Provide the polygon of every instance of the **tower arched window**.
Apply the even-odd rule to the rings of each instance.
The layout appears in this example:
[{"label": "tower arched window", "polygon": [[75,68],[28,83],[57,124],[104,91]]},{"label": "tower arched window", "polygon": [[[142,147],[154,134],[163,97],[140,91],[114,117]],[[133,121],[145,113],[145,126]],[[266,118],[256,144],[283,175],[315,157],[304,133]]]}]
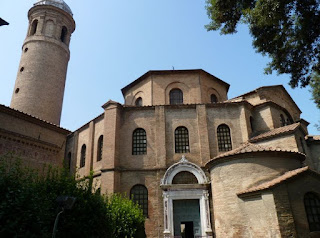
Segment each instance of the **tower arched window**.
[{"label": "tower arched window", "polygon": [[66,27],[64,26],[63,26],[61,31],[60,40],[65,43],[66,43],[66,39],[68,31]]},{"label": "tower arched window", "polygon": [[55,26],[53,21],[52,20],[48,20],[46,23],[45,28],[45,35],[50,37],[54,36]]},{"label": "tower arched window", "polygon": [[175,134],[175,153],[189,153],[190,151],[189,144],[189,140],[188,129],[185,127],[181,126],[177,128],[176,127]]},{"label": "tower arched window", "polygon": [[309,225],[309,229],[311,232],[316,231],[320,231],[320,201],[319,196],[314,193],[310,192],[309,192],[305,194],[304,199],[304,203],[308,221]]},{"label": "tower arched window", "polygon": [[143,105],[143,101],[141,97],[137,98],[135,102],[135,106],[142,106]]},{"label": "tower arched window", "polygon": [[215,94],[211,94],[210,99],[212,104],[213,103],[217,103],[218,101],[217,96]]},{"label": "tower arched window", "polygon": [[80,161],[80,168],[85,167],[86,157],[86,146],[84,143],[81,148]]},{"label": "tower arched window", "polygon": [[180,89],[174,88],[176,89],[172,89],[169,94],[170,100],[170,104],[172,105],[179,104],[183,104],[183,93]]},{"label": "tower arched window", "polygon": [[227,125],[223,124],[221,125],[219,125],[217,129],[217,133],[218,145],[219,151],[228,151],[232,150],[232,146],[231,139],[230,129]]},{"label": "tower arched window", "polygon": [[103,135],[101,135],[98,140],[97,155],[97,161],[101,161],[102,160],[103,150]]},{"label": "tower arched window", "polygon": [[144,216],[147,217],[148,217],[148,192],[147,188],[143,185],[137,185],[133,186],[130,192],[130,197],[133,201],[135,203],[139,205],[143,211]]},{"label": "tower arched window", "polygon": [[147,154],[147,137],[146,132],[145,130],[141,128],[136,128],[138,129],[134,130],[132,138],[132,154],[135,155]]},{"label": "tower arched window", "polygon": [[30,34],[31,36],[36,34],[38,24],[38,20],[34,20],[32,23],[30,31]]},{"label": "tower arched window", "polygon": [[286,125],[286,121],[283,115],[284,114],[280,114],[280,122],[281,126],[285,126]]}]

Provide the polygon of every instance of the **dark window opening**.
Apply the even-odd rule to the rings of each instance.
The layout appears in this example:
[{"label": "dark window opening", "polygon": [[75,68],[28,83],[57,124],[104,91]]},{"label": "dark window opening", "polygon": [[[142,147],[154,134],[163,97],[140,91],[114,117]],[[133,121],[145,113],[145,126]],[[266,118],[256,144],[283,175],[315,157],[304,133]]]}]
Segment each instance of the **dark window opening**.
[{"label": "dark window opening", "polygon": [[66,43],[67,32],[68,32],[67,28],[64,26],[63,25],[61,32],[60,40],[65,43]]},{"label": "dark window opening", "polygon": [[101,161],[102,160],[103,150],[103,135],[101,135],[98,140],[97,156],[97,161]]},{"label": "dark window opening", "polygon": [[130,192],[130,196],[134,203],[138,204],[141,208],[145,217],[148,217],[148,192],[147,188],[143,185],[137,185],[133,186]]},{"label": "dark window opening", "polygon": [[135,155],[147,154],[147,138],[145,129],[139,128],[133,132],[132,143],[132,154]]},{"label": "dark window opening", "polygon": [[280,116],[280,122],[281,126],[286,126],[286,122],[284,117],[281,113]]},{"label": "dark window opening", "polygon": [[175,175],[172,181],[172,184],[198,184],[198,181],[194,174],[190,173],[192,172],[182,171]]},{"label": "dark window opening", "polygon": [[224,125],[219,125],[217,129],[217,133],[218,145],[219,151],[228,151],[232,150],[232,146],[231,139],[230,129],[227,125],[223,124]]},{"label": "dark window opening", "polygon": [[85,162],[86,159],[86,145],[84,144],[81,149],[80,164],[80,168],[84,167],[85,165],[86,160]]},{"label": "dark window opening", "polygon": [[135,102],[135,106],[142,106],[143,104],[142,98],[140,97],[138,98],[137,98]]},{"label": "dark window opening", "polygon": [[38,22],[38,20],[34,20],[31,27],[30,33],[31,37],[33,34],[34,36],[37,30]]},{"label": "dark window opening", "polygon": [[25,54],[28,50],[28,48],[25,48],[24,50]]},{"label": "dark window opening", "polygon": [[189,140],[188,129],[185,127],[181,127],[183,126],[176,128],[175,133],[175,153],[189,153],[190,151],[189,144]]},{"label": "dark window opening", "polygon": [[250,116],[250,124],[252,132],[252,134],[255,130],[254,125],[254,120],[252,116]]},{"label": "dark window opening", "polygon": [[309,229],[311,232],[316,231],[320,231],[320,200],[318,196],[314,193],[308,192],[310,193],[306,193],[304,197],[304,203],[308,221],[309,225]]},{"label": "dark window opening", "polygon": [[24,67],[21,67],[20,70],[20,72],[23,72],[24,71]]},{"label": "dark window opening", "polygon": [[172,89],[170,92],[169,96],[170,98],[170,104],[172,105],[179,104],[183,104],[183,92],[179,89]]},{"label": "dark window opening", "polygon": [[211,94],[210,100],[211,98],[211,103],[217,103],[218,101],[217,96],[215,94]]},{"label": "dark window opening", "polygon": [[21,90],[19,88],[16,88],[15,92],[16,94]]}]

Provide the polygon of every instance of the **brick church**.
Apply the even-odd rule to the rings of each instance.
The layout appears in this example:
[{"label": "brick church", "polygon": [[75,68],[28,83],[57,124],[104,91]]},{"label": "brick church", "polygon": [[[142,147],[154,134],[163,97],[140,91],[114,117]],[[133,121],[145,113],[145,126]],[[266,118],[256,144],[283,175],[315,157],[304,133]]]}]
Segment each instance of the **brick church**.
[{"label": "brick church", "polygon": [[216,237],[220,238],[235,237],[320,237],[320,136],[309,136],[307,128],[309,123],[300,117],[301,111],[282,85],[262,87],[234,98],[228,99],[229,84],[201,69],[149,71],[122,89],[124,104],[109,100],[103,106],[103,112],[74,132],[59,127],[68,61],[70,56],[69,45],[75,26],[72,11],[63,0],[39,0],[28,12],[29,28],[22,49],[22,54],[10,107],[0,105],[0,155],[13,152],[31,166],[40,168],[44,164],[69,167],[71,173],[78,171],[80,176],[87,176],[93,170],[96,187],[104,194],[124,193],[140,205],[146,218],[145,226],[147,237]]}]

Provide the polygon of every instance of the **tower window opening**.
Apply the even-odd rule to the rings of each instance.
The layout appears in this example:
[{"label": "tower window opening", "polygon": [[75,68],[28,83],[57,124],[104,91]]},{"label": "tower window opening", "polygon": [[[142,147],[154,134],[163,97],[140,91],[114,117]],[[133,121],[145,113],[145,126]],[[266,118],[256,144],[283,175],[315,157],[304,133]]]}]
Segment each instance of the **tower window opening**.
[{"label": "tower window opening", "polygon": [[20,72],[23,72],[24,71],[24,67],[21,67],[20,70]]},{"label": "tower window opening", "polygon": [[66,43],[66,38],[68,30],[67,29],[65,26],[63,26],[61,32],[60,40],[65,43]]},{"label": "tower window opening", "polygon": [[28,49],[27,46],[24,50],[25,54],[28,50]]},{"label": "tower window opening", "polygon": [[135,106],[142,106],[143,104],[142,98],[140,97],[138,98],[137,98],[135,102]]},{"label": "tower window opening", "polygon": [[20,90],[18,87],[15,91],[16,95]]},{"label": "tower window opening", "polygon": [[281,126],[286,126],[286,121],[283,115],[281,113],[280,116],[280,120]]},{"label": "tower window opening", "polygon": [[211,99],[211,103],[217,103],[218,101],[217,96],[215,94],[211,94],[210,99]]},{"label": "tower window opening", "polygon": [[30,34],[31,36],[36,34],[38,24],[38,20],[34,20],[31,26]]},{"label": "tower window opening", "polygon": [[54,35],[55,29],[55,25],[53,21],[52,20],[48,20],[46,23],[45,28],[45,35],[49,37],[53,37],[55,34]]},{"label": "tower window opening", "polygon": [[170,100],[170,104],[172,105],[179,104],[183,104],[183,92],[179,89],[175,88],[170,91],[170,96],[169,94]]}]

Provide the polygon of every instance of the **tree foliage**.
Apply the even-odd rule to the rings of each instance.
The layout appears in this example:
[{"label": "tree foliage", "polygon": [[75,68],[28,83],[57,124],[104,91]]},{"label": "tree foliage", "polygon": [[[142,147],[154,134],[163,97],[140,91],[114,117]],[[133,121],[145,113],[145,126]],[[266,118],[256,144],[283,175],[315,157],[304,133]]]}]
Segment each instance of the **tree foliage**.
[{"label": "tree foliage", "polygon": [[319,0],[207,0],[206,8],[211,22],[206,26],[208,30],[221,30],[221,34],[229,34],[236,33],[237,23],[245,23],[249,25],[250,32],[253,37],[253,45],[257,52],[267,55],[272,59],[265,70],[266,74],[275,71],[280,74],[289,74],[291,78],[289,85],[292,87],[311,85],[315,101],[319,108],[319,80],[314,80],[312,76],[320,74],[320,23],[320,5]]},{"label": "tree foliage", "polygon": [[59,211],[56,199],[58,196],[65,195],[76,197],[76,202],[71,210],[66,210],[60,217],[58,228],[57,237],[109,237],[107,238],[138,237],[137,233],[142,230],[143,232],[144,220],[142,210],[130,200],[120,195],[103,196],[98,192],[92,192],[92,177],[85,179],[79,180],[60,170],[49,168],[43,173],[25,167],[16,159],[12,156],[2,156],[0,159],[0,237],[51,237],[54,223],[56,216]]}]

